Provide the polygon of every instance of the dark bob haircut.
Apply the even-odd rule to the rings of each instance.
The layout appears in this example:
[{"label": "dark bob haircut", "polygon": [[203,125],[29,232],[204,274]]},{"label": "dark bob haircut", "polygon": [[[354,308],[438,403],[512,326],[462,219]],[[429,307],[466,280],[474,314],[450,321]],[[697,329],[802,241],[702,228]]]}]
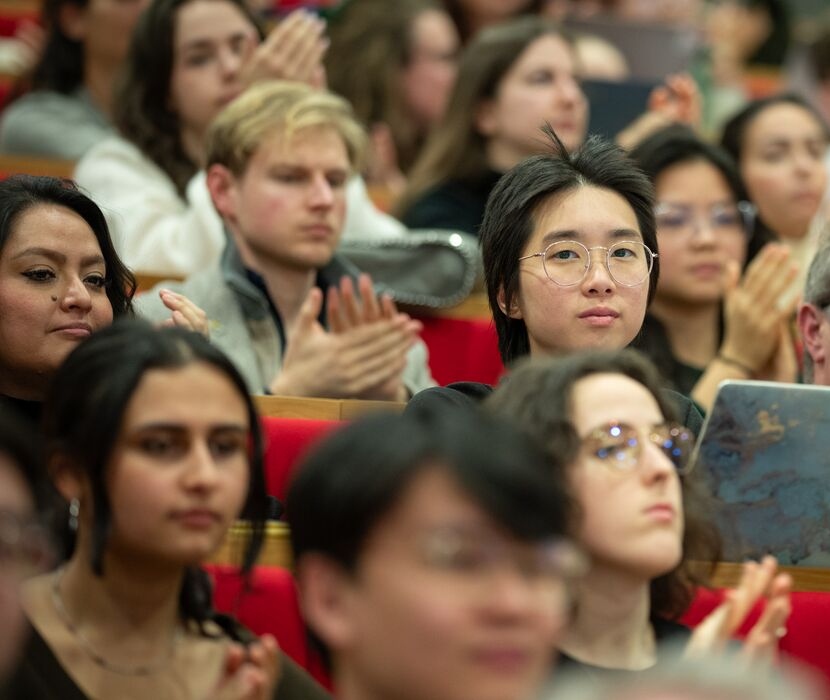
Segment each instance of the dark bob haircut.
[{"label": "dark bob haircut", "polygon": [[[646,174],[656,186],[657,179],[662,172],[675,165],[702,161],[711,165],[722,175],[735,202],[748,201],[748,196],[735,161],[726,149],[702,140],[693,130],[681,125],[673,125],[658,131],[642,141],[628,154]],[[749,263],[765,244],[775,240],[768,232],[757,230],[749,237],[745,265]]]},{"label": "dark bob haircut", "polygon": [[570,518],[567,499],[561,485],[551,480],[545,454],[512,428],[474,409],[424,408],[400,415],[384,414],[372,416],[341,429],[321,443],[298,470],[287,497],[287,511],[296,561],[311,552],[323,553],[349,571],[357,569],[366,539],[383,518],[397,503],[416,476],[432,466],[448,471],[465,492],[499,525],[522,541],[538,541],[566,535]]},{"label": "dark bob haircut", "polygon": [[[677,421],[677,415],[661,389],[661,381],[656,369],[638,352],[629,349],[609,352],[594,351],[562,358],[536,359],[520,364],[485,402],[486,408],[497,415],[514,421],[528,435],[545,448],[550,478],[568,489],[569,479],[568,472],[577,457],[580,446],[580,439],[571,421],[572,396],[575,384],[581,379],[599,373],[622,374],[643,385],[655,398],[662,414],[667,421]],[[702,515],[701,501],[687,477],[682,477],[685,520],[682,561],[674,570],[653,580],[651,586],[651,613],[674,618],[684,613],[693,598],[695,586],[702,583],[690,565],[691,561],[716,562],[720,554],[719,539],[716,532]],[[575,501],[570,508],[579,517],[580,505]],[[575,530],[578,522],[575,518],[572,524]]]},{"label": "dark bob haircut", "polygon": [[0,255],[21,216],[30,209],[39,206],[56,206],[63,207],[77,214],[88,224],[96,238],[105,262],[107,284],[106,293],[112,307],[114,318],[133,315],[132,300],[136,287],[135,277],[119,258],[115,250],[104,215],[96,203],[80,191],[72,181],[44,176],[16,175],[0,182]]},{"label": "dark bob haircut", "polygon": [[[251,521],[251,535],[244,553],[241,569],[246,573],[253,566],[262,543],[267,507],[263,469],[263,443],[259,419],[242,377],[228,358],[199,334],[179,328],[156,329],[146,322],[124,319],[96,333],[72,351],[53,379],[44,413],[44,430],[47,447],[47,461],[60,456],[86,475],[90,483],[93,505],[91,568],[97,575],[103,575],[103,555],[107,545],[112,517],[107,485],[107,474],[120,432],[125,410],[145,374],[153,370],[174,370],[195,363],[205,363],[225,376],[235,388],[247,407],[251,435],[250,482],[244,513]],[[187,569],[180,597],[180,613],[183,619],[200,624],[211,619],[222,625],[229,634],[234,634],[211,609],[210,585],[206,575],[198,566]]]},{"label": "dark bob haircut", "polygon": [[[653,189],[649,180],[616,145],[594,136],[571,155],[549,125],[542,130],[550,143],[550,152],[528,158],[506,173],[498,182],[489,197],[479,235],[481,244],[485,279],[490,306],[498,335],[501,358],[507,364],[529,353],[529,338],[524,320],[510,318],[499,305],[499,294],[503,291],[505,308],[509,308],[519,289],[519,260],[533,232],[537,214],[552,198],[584,186],[590,186],[611,190],[625,199],[635,213],[644,242],[653,252],[657,252]],[[659,258],[655,257],[649,281],[648,302],[655,296],[659,274]]]},{"label": "dark bob haircut", "polygon": [[[178,10],[192,0],[154,0],[142,14],[134,31],[117,97],[114,103],[114,122],[123,136],[134,144],[171,178],[179,194],[183,199],[187,184],[200,168],[186,153],[180,137],[181,127],[179,117],[170,106],[170,86],[174,63],[174,40]],[[220,0],[236,7],[258,32],[261,39],[264,35],[260,23],[243,0]]]}]

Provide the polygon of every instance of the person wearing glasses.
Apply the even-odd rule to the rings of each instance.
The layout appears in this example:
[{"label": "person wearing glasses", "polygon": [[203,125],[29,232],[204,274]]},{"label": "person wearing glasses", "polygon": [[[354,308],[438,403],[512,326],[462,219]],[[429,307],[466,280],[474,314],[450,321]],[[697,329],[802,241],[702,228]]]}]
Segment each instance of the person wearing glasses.
[{"label": "person wearing glasses", "polygon": [[320,445],[297,471],[286,500],[302,608],[309,628],[327,655],[338,700],[522,700],[533,697],[547,677],[555,648],[567,618],[573,581],[584,569],[584,558],[565,536],[572,516],[561,484],[552,481],[544,452],[505,422],[480,412],[440,406],[404,415],[379,414],[346,426]]},{"label": "person wearing glasses", "polygon": [[793,382],[797,377],[797,362],[788,323],[795,310],[796,298],[786,290],[791,289],[799,270],[785,244],[772,243],[762,228],[753,230],[755,207],[748,202],[735,164],[724,150],[703,141],[690,130],[676,126],[660,131],[638,145],[630,155],[654,183],[656,198],[657,239],[660,253],[661,277],[641,334],[634,344],[652,358],[673,388],[690,396],[707,411],[712,405],[719,383],[726,379],[761,379]]},{"label": "person wearing glasses", "polygon": [[[629,345],[640,332],[648,304],[656,292],[659,268],[652,187],[648,179],[618,147],[594,136],[572,154],[549,126],[539,133],[539,143],[546,139],[550,150],[522,161],[500,179],[488,201],[480,233],[485,283],[499,343],[500,354],[505,366],[528,354],[533,357],[556,356],[592,349],[620,349]],[[431,388],[417,394],[410,404],[413,408],[433,401],[466,404],[480,400],[494,390],[488,385],[462,381],[443,388]],[[697,434],[703,422],[699,412],[688,398],[672,391],[669,399],[675,403],[684,423]]]},{"label": "person wearing glasses", "polygon": [[684,646],[687,655],[719,652],[756,603],[766,598],[764,610],[747,636],[742,653],[747,659],[767,659],[785,632],[790,609],[791,577],[777,573],[775,558],[745,564],[740,584],[725,597],[726,601],[692,631],[677,622],[694,597],[696,587],[704,582],[705,567],[693,568],[692,562],[714,562],[718,553],[718,537],[706,520],[707,511],[697,495],[689,460],[695,439],[691,431],[677,421],[677,415],[661,389],[658,372],[641,354],[631,350],[580,353],[566,358],[535,360],[523,364],[484,402],[488,411],[506,421],[514,421],[532,439],[546,448],[550,478],[568,491],[576,514],[570,534],[591,560],[590,570],[576,582],[573,593],[572,615],[558,645],[561,660],[556,674],[567,669],[598,678],[604,673],[643,670],[661,662],[666,643]]},{"label": "person wearing glasses", "polygon": [[816,253],[807,272],[807,278],[802,300],[798,310],[797,323],[804,349],[803,358],[803,380],[808,383],[830,387],[830,240],[825,240]]}]

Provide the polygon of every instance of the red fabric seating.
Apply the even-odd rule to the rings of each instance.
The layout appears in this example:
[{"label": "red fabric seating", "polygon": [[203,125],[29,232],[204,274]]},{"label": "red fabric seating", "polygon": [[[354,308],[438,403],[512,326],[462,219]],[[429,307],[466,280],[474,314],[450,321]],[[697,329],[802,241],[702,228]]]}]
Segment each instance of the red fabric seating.
[{"label": "red fabric seating", "polygon": [[294,580],[290,571],[276,567],[255,567],[251,575],[249,588],[243,588],[243,579],[236,572],[236,567],[210,565],[206,567],[214,582],[214,607],[221,612],[234,615],[244,625],[258,635],[269,633],[275,637],[281,649],[326,688],[331,689],[329,677],[317,653],[309,646],[299,606],[298,596]]},{"label": "red fabric seating", "polygon": [[319,440],[334,428],[341,424],[337,421],[284,418],[264,416],[262,420],[263,432],[266,443],[264,468],[268,493],[284,503],[289,480],[294,469],[313,443]]},{"label": "red fabric seating", "polygon": [[432,317],[419,318],[423,324],[422,339],[428,348],[430,369],[435,380],[442,386],[459,381],[474,381],[495,385],[505,370],[498,351],[497,334],[492,320],[483,318],[467,319]]}]

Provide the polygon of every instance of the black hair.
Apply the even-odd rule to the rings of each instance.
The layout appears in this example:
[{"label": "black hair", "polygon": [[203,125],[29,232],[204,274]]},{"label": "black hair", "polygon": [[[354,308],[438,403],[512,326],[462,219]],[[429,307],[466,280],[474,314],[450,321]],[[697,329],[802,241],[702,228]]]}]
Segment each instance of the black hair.
[{"label": "black hair", "polygon": [[[473,35],[471,26],[462,4],[459,0],[444,0],[444,4],[448,13],[453,20],[463,43],[471,39]],[[535,15],[541,12],[543,8],[543,0],[528,0],[526,7],[516,12],[516,16],[527,15]],[[505,22],[510,21],[506,18]]]},{"label": "black hair", "polygon": [[[504,303],[508,309],[519,290],[519,259],[534,229],[536,215],[552,198],[583,186],[591,186],[611,190],[625,199],[636,216],[645,245],[656,253],[657,246],[653,188],[648,179],[617,146],[596,136],[590,137],[582,147],[571,154],[548,124],[542,131],[549,141],[550,152],[528,158],[506,173],[498,182],[489,196],[479,235],[482,250],[484,273],[489,302],[498,334],[499,350],[505,364],[529,353],[529,337],[524,320],[511,318],[500,308],[499,295],[503,291]],[[654,297],[659,275],[659,258],[655,257],[649,280],[648,302]]]},{"label": "black hair", "polygon": [[[550,478],[569,490],[568,471],[578,454],[580,439],[571,421],[573,388],[579,380],[597,373],[611,373],[624,375],[643,385],[654,397],[666,421],[677,421],[676,412],[661,390],[661,380],[654,366],[642,355],[634,350],[625,349],[614,351],[592,351],[560,358],[533,359],[520,364],[485,402],[485,407],[494,414],[512,420],[530,437],[544,448],[547,454]],[[676,618],[687,609],[702,578],[690,562],[717,562],[720,552],[720,543],[716,531],[703,516],[702,499],[687,477],[683,476],[683,492],[685,523],[682,561],[674,570],[653,580],[651,584],[651,613]],[[580,508],[574,497],[574,501],[569,510],[577,514],[571,526],[576,530]]]},{"label": "black hair", "polygon": [[[783,104],[793,105],[802,108],[812,115],[821,128],[826,139],[830,140],[830,132],[822,116],[812,104],[798,94],[792,93],[783,93],[765,97],[752,101],[728,120],[724,126],[721,138],[720,144],[732,157],[739,169],[746,144],[746,134],[753,121],[764,111],[768,108]],[[762,236],[767,240],[774,240],[779,237],[763,220],[760,216],[756,216],[754,236]]]},{"label": "black hair", "polygon": [[0,402],[0,454],[7,457],[23,478],[34,501],[38,513],[45,516],[54,505],[54,493],[45,474],[43,464],[42,443],[38,438],[35,427],[26,417],[14,410],[12,406]]},{"label": "black hair", "polygon": [[297,471],[286,498],[293,547],[297,562],[308,552],[323,553],[351,572],[358,566],[367,537],[402,496],[415,477],[430,466],[446,470],[463,489],[499,526],[524,541],[538,541],[566,534],[570,517],[564,492],[550,479],[547,461],[542,451],[512,428],[472,408],[419,407],[402,415],[382,414],[362,419],[334,433],[312,452]]},{"label": "black hair", "polygon": [[[134,144],[172,180],[179,195],[184,198],[187,184],[199,169],[199,164],[192,161],[185,151],[180,136],[180,119],[170,106],[170,87],[175,58],[174,41],[178,10],[193,0],[154,0],[142,14],[134,31],[123,74],[114,103],[114,122],[123,136]],[[264,35],[261,25],[244,0],[221,0],[235,6],[258,32],[261,39]]]},{"label": "black hair", "polygon": [[84,83],[84,47],[82,42],[66,35],[61,26],[61,14],[65,5],[74,5],[80,9],[85,9],[90,0],[45,0],[42,7],[41,20],[47,31],[46,39],[39,59],[33,70],[31,83],[32,89],[53,91],[68,95]]},{"label": "black hair", "polygon": [[[82,470],[89,480],[93,503],[92,543],[90,567],[98,575],[104,575],[103,558],[111,528],[111,507],[106,485],[106,475],[128,403],[145,373],[155,369],[175,369],[194,363],[206,363],[224,375],[233,385],[247,407],[251,439],[249,489],[243,515],[251,521],[251,532],[240,569],[246,573],[252,568],[262,544],[267,507],[263,469],[263,441],[258,416],[244,380],[230,360],[201,335],[179,328],[156,329],[144,321],[124,319],[96,333],[72,351],[53,379],[44,413],[44,427],[48,461],[60,455],[77,469]],[[230,636],[237,638],[239,633],[232,621],[215,613],[211,606],[211,587],[205,571],[198,567],[187,567],[180,597],[179,613],[185,621],[194,621],[204,633],[203,623],[209,620],[217,622]]]},{"label": "black hair", "polygon": [[105,262],[107,284],[106,293],[112,307],[113,318],[133,315],[132,299],[136,289],[135,277],[119,258],[112,241],[105,217],[96,203],[78,189],[73,181],[45,176],[15,175],[0,182],[0,254],[21,216],[30,209],[39,206],[57,206],[66,208],[80,216],[91,228],[100,248]]}]

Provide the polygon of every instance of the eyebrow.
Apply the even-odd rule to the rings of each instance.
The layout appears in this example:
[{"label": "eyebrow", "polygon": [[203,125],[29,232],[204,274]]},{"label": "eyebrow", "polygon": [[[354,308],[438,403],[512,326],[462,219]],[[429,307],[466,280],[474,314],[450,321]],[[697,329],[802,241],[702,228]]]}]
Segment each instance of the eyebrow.
[{"label": "eyebrow", "polygon": [[[549,232],[543,236],[541,243],[546,246],[551,243],[564,240],[574,240],[581,241],[585,236],[577,230],[569,229],[557,230]],[[621,228],[609,231],[606,235],[606,238],[620,240],[630,240],[632,237],[637,240],[642,240],[642,235],[638,230],[627,228]]]},{"label": "eyebrow", "polygon": [[[131,434],[137,434],[145,432],[159,431],[163,431],[179,433],[188,433],[189,427],[179,423],[172,423],[161,421],[159,422],[150,422],[141,424],[131,429]],[[238,423],[222,423],[209,426],[210,432],[235,432],[246,433],[250,431],[247,425]]]},{"label": "eyebrow", "polygon": [[246,38],[252,35],[252,32],[239,31],[232,34],[221,37],[202,38],[198,38],[183,42],[179,47],[179,51],[209,49],[225,42],[230,42]]},{"label": "eyebrow", "polygon": [[[41,256],[60,264],[65,264],[67,260],[67,256],[51,249],[38,247],[31,247],[24,250],[13,256],[12,259],[17,259],[29,256]],[[99,254],[88,256],[81,259],[81,263],[82,267],[86,267],[106,262],[103,256]]]}]

